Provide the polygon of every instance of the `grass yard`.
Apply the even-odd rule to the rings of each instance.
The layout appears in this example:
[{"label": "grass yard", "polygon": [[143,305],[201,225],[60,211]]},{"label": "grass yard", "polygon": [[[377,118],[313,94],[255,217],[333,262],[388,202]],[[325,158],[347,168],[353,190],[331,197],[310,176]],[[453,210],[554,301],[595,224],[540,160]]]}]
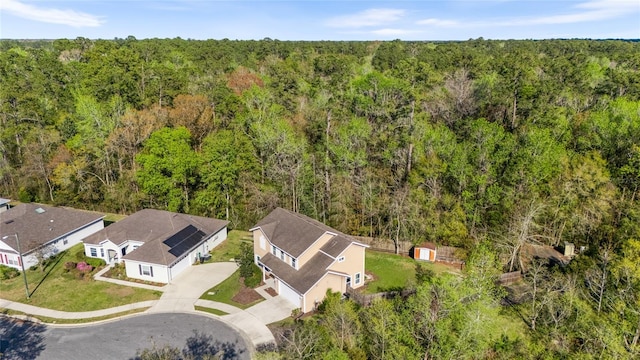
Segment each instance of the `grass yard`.
[{"label": "grass yard", "polygon": [[[264,299],[260,296],[260,300],[254,301],[246,304],[235,301],[233,299],[244,287],[240,280],[240,272],[236,271],[228,278],[216,286],[210,289],[199,298],[203,299],[224,303],[243,309],[247,308],[258,303]],[[210,292],[215,294],[211,295],[210,296]]]},{"label": "grass yard", "polygon": [[205,307],[201,306],[194,306],[194,309],[197,311],[201,311],[213,314],[219,316],[229,315],[225,312],[224,311],[212,308]]},{"label": "grass yard", "polygon": [[78,324],[95,322],[124,316],[143,312],[149,309],[149,307],[141,308],[104,316],[82,319],[62,319],[31,315],[32,314],[26,314],[21,312],[8,309],[0,309],[0,314],[9,315],[20,315],[28,317],[37,319],[44,323],[51,324]]},{"label": "grass yard", "polygon": [[[367,293],[374,293],[392,290],[415,284],[415,273],[416,261],[411,258],[394,254],[367,250],[365,254],[365,269],[367,273],[373,274],[374,279],[368,282],[364,290]],[[426,262],[420,262],[421,265],[433,271],[436,275],[446,272],[460,273],[455,268],[441,264]]]},{"label": "grass yard", "polygon": [[237,257],[240,253],[240,246],[243,242],[251,244],[253,243],[250,231],[231,230],[228,234],[227,239],[218,246],[210,251],[211,255],[211,259],[208,261],[217,262],[227,262]]},{"label": "grass yard", "polygon": [[96,270],[86,275],[84,279],[79,279],[71,273],[65,273],[63,265],[67,262],[77,262],[76,253],[82,249],[83,245],[79,244],[62,253],[57,260],[50,263],[42,273],[39,269],[26,271],[31,298],[27,301],[22,275],[8,280],[3,280],[0,284],[0,297],[4,299],[19,302],[50,309],[73,312],[98,310],[142,301],[159,299],[161,292],[119,285],[93,280],[92,276]]}]

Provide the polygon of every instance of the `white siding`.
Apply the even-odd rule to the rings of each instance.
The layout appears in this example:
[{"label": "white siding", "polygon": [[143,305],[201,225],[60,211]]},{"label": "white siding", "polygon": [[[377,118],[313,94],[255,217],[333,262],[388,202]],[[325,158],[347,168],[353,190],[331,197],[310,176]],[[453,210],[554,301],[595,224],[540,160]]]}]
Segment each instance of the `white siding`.
[{"label": "white siding", "polygon": [[[142,280],[155,282],[162,283],[169,283],[168,270],[166,266],[156,264],[152,264],[130,260],[125,260],[125,265],[126,273],[128,277]],[[140,273],[140,265],[149,266],[152,268],[153,276],[148,275],[144,275]]]}]

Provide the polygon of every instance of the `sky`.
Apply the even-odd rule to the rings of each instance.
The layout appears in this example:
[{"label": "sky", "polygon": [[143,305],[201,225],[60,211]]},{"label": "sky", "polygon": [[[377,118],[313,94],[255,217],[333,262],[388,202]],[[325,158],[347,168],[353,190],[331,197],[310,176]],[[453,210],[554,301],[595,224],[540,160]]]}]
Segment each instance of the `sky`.
[{"label": "sky", "polygon": [[157,38],[256,40],[267,38],[285,40],[462,40],[481,38],[488,39],[612,38],[640,39],[640,0],[425,0],[368,1],[360,0],[325,1],[315,0],[263,1],[223,0],[81,0],[67,1],[45,0],[0,0],[0,38],[19,39],[47,39],[83,37],[93,39],[111,39],[132,36],[138,39]]}]

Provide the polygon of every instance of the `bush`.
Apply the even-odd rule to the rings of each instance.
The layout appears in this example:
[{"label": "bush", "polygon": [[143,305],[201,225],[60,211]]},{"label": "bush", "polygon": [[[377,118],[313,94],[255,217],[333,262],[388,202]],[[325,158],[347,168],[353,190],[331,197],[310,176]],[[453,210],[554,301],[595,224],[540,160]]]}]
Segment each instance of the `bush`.
[{"label": "bush", "polygon": [[260,284],[262,280],[262,273],[260,269],[257,265],[253,264],[251,268],[252,272],[250,276],[244,278],[244,285],[250,288],[254,288]]},{"label": "bush", "polygon": [[70,262],[65,262],[64,267],[64,272],[68,272],[76,268],[77,264],[77,263],[69,261]]},{"label": "bush", "polygon": [[79,262],[76,267],[80,272],[90,272],[93,270],[93,266],[90,265],[85,262]]},{"label": "bush", "polygon": [[19,271],[15,268],[4,265],[0,265],[0,279],[5,280],[11,279],[16,277],[19,275]]}]

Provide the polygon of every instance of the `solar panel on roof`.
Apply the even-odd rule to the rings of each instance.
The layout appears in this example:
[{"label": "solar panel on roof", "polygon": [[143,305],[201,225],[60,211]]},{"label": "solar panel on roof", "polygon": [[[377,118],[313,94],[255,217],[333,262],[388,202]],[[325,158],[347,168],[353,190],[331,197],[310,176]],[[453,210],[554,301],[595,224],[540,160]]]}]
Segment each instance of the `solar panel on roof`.
[{"label": "solar panel on roof", "polygon": [[195,246],[205,238],[206,234],[198,229],[192,225],[189,225],[184,228],[175,234],[164,241],[163,243],[170,247],[169,253],[177,257],[183,254]]}]

